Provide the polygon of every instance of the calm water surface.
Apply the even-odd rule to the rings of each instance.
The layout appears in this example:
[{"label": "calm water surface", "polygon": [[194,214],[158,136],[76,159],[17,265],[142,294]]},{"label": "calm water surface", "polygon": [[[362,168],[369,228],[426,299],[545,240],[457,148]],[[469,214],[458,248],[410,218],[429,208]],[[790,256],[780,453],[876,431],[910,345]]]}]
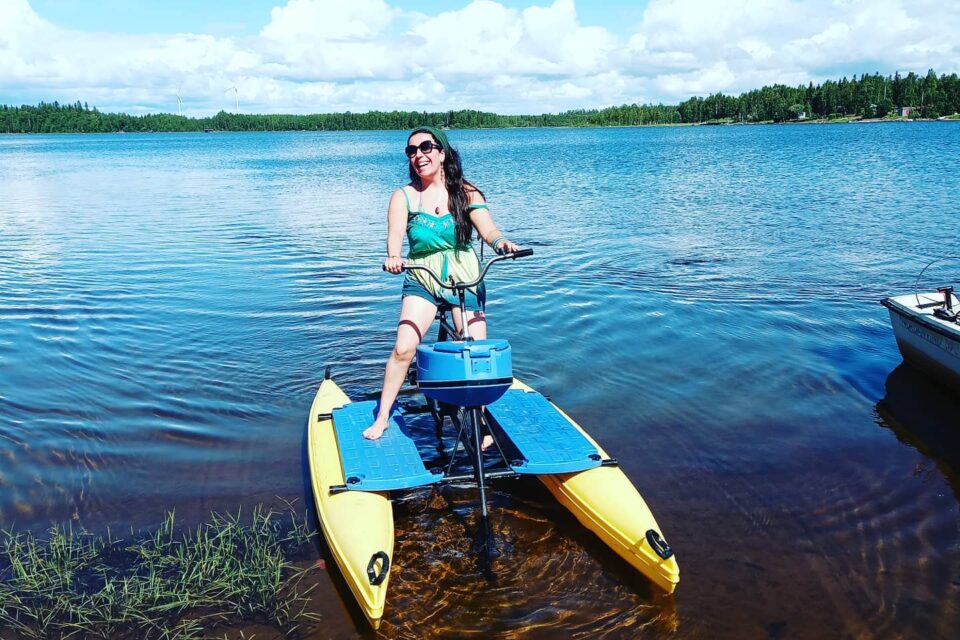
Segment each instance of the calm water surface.
[{"label": "calm water surface", "polygon": [[[683,579],[673,598],[658,594],[573,520],[535,481],[495,485],[493,525],[504,553],[485,576],[470,553],[473,493],[398,495],[396,566],[383,631],[387,637],[955,638],[960,626],[960,400],[902,364],[880,298],[913,290],[915,276],[932,256],[957,252],[960,128],[955,122],[875,125],[719,127],[659,129],[456,131],[468,175],[485,191],[499,225],[537,255],[491,272],[491,334],[511,338],[517,374],[551,396],[612,453],[649,502],[679,559]],[[397,318],[400,279],[381,273],[387,196],[405,180],[404,132],[0,137],[0,525],[39,529],[70,520],[91,530],[154,526],[171,507],[188,524],[212,511],[292,500],[305,510],[312,504],[304,453],[307,410],[327,364],[344,390],[356,397],[377,389]],[[367,634],[335,569],[320,575],[322,624],[314,637],[353,638]],[[934,274],[930,285],[959,280],[955,270]]]}]

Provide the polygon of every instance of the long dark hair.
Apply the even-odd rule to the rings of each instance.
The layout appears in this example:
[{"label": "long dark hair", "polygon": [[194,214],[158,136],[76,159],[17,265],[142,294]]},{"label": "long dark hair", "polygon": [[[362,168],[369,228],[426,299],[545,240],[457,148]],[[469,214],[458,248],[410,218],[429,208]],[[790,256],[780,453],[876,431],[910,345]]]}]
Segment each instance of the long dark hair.
[{"label": "long dark hair", "polygon": [[[410,138],[417,133],[427,133],[439,144],[444,147],[445,158],[442,165],[445,185],[448,195],[448,209],[454,218],[456,241],[458,246],[465,246],[470,244],[473,226],[470,220],[468,206],[471,202],[466,190],[475,191],[485,200],[482,191],[463,177],[463,170],[459,154],[450,144],[444,145],[445,140],[439,140],[433,132],[425,128],[414,130],[408,138],[408,144]],[[422,181],[411,163],[408,163],[408,169],[411,182],[418,184]],[[424,185],[420,184],[421,190]]]}]

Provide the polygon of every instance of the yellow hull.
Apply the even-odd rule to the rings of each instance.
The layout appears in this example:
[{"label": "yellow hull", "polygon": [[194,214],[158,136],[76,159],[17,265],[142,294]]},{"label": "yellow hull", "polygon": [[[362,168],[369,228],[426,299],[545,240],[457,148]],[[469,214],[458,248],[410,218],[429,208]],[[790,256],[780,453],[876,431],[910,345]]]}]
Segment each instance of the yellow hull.
[{"label": "yellow hull", "polygon": [[[389,580],[389,566],[382,582],[377,585],[371,584],[368,568],[379,552],[384,553],[392,565],[394,544],[394,525],[392,509],[387,492],[346,491],[331,495],[329,487],[345,484],[332,419],[322,417],[351,401],[332,380],[324,380],[316,395],[310,411],[308,434],[308,454],[314,495],[321,525],[329,547],[346,581],[365,615],[374,629],[379,628],[384,609]],[[382,560],[375,560],[372,567],[375,573],[380,573],[383,566]]]},{"label": "yellow hull", "polygon": [[[665,560],[655,553],[646,536],[649,530],[654,530],[663,538],[662,532],[651,511],[629,478],[617,467],[600,467],[577,473],[539,476],[543,483],[564,507],[573,513],[581,524],[594,533],[608,546],[635,568],[668,593],[673,593],[679,581],[679,568],[674,555]],[[593,444],[604,457],[608,457],[601,447],[571,418],[557,408],[559,412]],[[527,385],[515,379],[512,388],[533,391]]]}]

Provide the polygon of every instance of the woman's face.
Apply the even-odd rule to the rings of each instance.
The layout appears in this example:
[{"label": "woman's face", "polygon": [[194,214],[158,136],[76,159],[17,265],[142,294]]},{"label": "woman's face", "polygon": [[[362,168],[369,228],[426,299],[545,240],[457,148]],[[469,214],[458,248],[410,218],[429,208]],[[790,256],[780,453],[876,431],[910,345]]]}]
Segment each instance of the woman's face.
[{"label": "woman's face", "polygon": [[[411,165],[420,177],[426,179],[431,178],[440,170],[445,156],[444,151],[438,149],[438,143],[428,132],[417,132],[408,139],[408,146],[412,145],[417,148],[415,152],[409,159]],[[426,152],[420,149],[420,145],[425,142],[429,142],[433,144],[433,148]]]}]

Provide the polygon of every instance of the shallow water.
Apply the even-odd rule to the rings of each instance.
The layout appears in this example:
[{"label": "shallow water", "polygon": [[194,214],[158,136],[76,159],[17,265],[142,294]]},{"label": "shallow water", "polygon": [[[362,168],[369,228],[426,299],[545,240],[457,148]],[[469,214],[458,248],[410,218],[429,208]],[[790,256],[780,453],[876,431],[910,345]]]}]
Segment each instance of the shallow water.
[{"label": "shallow water", "polygon": [[[536,481],[499,482],[493,490],[493,526],[503,554],[485,570],[470,552],[473,493],[415,491],[398,497],[396,566],[382,634],[391,637],[601,637],[760,638],[857,637],[953,638],[960,627],[960,405],[955,395],[902,365],[880,297],[912,291],[917,273],[933,256],[956,253],[960,125],[951,122],[860,125],[705,127],[642,129],[453,131],[469,176],[482,187],[502,228],[536,255],[491,271],[491,334],[512,339],[516,374],[551,396],[616,457],[647,500],[680,560],[681,584],[673,598],[657,593],[575,522]],[[401,281],[381,272],[387,198],[405,177],[403,132],[0,136],[0,525],[39,529],[69,519],[89,529],[155,525],[171,507],[183,521],[202,520],[208,512],[293,499],[304,509],[312,503],[303,451],[307,409],[327,365],[346,392],[358,396],[376,390],[391,343]],[[367,633],[331,564],[317,637],[351,638]],[[958,280],[955,264],[931,271],[928,286]]]}]

